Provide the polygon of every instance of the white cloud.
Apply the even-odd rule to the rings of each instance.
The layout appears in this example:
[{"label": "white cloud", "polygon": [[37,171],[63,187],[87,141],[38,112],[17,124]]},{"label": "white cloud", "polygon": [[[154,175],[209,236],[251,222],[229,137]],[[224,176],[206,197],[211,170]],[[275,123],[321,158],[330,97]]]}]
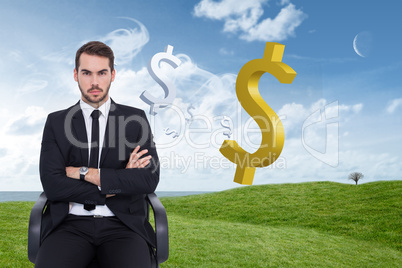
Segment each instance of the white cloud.
[{"label": "white cloud", "polygon": [[8,54],[9,57],[16,62],[24,62],[24,59],[21,51],[17,50],[12,50],[14,51],[10,51]]},{"label": "white cloud", "polygon": [[390,114],[394,113],[397,108],[402,105],[402,98],[397,98],[399,99],[393,99],[388,105],[386,109],[386,111]]},{"label": "white cloud", "polygon": [[221,48],[219,51],[220,54],[226,56],[232,56],[234,55],[234,51],[232,50],[228,50],[225,48]]},{"label": "white cloud", "polygon": [[[358,116],[363,108],[363,104],[346,105],[335,102],[329,103],[324,98],[306,106],[295,103],[284,105],[277,113],[287,118],[282,120],[285,129],[285,144],[281,156],[284,168],[264,168],[256,170],[255,184],[299,182],[308,181],[323,181],[327,180],[348,183],[347,177],[350,172],[360,171],[365,174],[364,182],[384,180],[400,179],[401,166],[398,164],[401,160],[399,155],[384,151],[379,154],[372,150],[373,137],[378,137],[383,130],[377,131],[373,129],[371,133],[365,133],[362,137],[359,121],[363,118]],[[371,144],[366,146],[363,144]]]},{"label": "white cloud", "polygon": [[[340,125],[348,121],[361,111],[363,104],[347,105],[336,102],[329,103],[324,99],[319,99],[308,107],[296,103],[286,104],[278,111],[278,115],[282,118],[282,122],[284,126],[287,139],[294,139],[299,140],[298,146],[302,146],[305,152],[308,152],[314,158],[325,164],[335,167],[339,164],[339,142],[340,138],[339,131]],[[296,143],[291,143],[295,145]]]},{"label": "white cloud", "polygon": [[295,30],[302,22],[307,16],[300,10],[297,10],[293,4],[289,4],[289,5],[281,9],[278,15],[273,19],[268,18],[264,20],[260,23],[249,29],[249,31],[240,36],[241,38],[249,41],[259,40],[257,41],[280,41],[285,40],[289,37],[295,35]]},{"label": "white cloud", "polygon": [[281,117],[286,117],[286,119],[282,121],[283,125],[290,130],[296,127],[296,125],[303,121],[307,116],[310,112],[301,104],[292,103],[290,104],[286,104],[278,111],[278,115]]},{"label": "white cloud", "polygon": [[44,74],[39,74],[35,73],[24,78],[22,82],[21,81],[21,86],[17,89],[17,93],[21,95],[27,94],[34,93],[41,90],[46,88],[47,87],[49,83],[47,79],[49,78]]},{"label": "white cloud", "polygon": [[46,113],[43,107],[33,106],[28,106],[22,116],[17,116],[16,118],[12,118],[6,126],[6,132],[13,135],[31,135],[39,133],[42,129],[46,118]]},{"label": "white cloud", "polygon": [[282,41],[295,34],[295,30],[303,21],[307,16],[302,10],[294,8],[296,7],[287,1],[282,1],[281,4],[286,6],[282,8],[274,19],[269,18],[263,19],[260,23],[259,21],[264,12],[263,5],[269,1],[265,0],[254,0],[250,1],[234,0],[224,0],[217,2],[210,0],[203,0],[194,7],[194,15],[198,17],[205,17],[211,19],[224,21],[224,32],[235,33],[240,33],[240,38],[249,41]]},{"label": "white cloud", "polygon": [[280,0],[280,5],[286,5],[290,3],[290,0]]},{"label": "white cloud", "polygon": [[224,0],[217,2],[210,0],[203,0],[194,7],[195,16],[200,17],[204,16],[208,18],[213,19],[220,20],[225,19],[233,15],[238,16],[242,16],[246,13],[250,13],[250,17],[252,17],[252,14],[259,13],[263,12],[262,9],[262,4],[263,4],[269,1],[265,0],[251,0],[247,1],[229,0]]},{"label": "white cloud", "polygon": [[314,121],[322,120],[323,121],[330,119],[337,118],[341,122],[349,120],[350,116],[357,114],[364,108],[362,103],[351,105],[339,104],[331,105],[331,103],[328,103],[326,99],[320,99],[313,103],[312,103],[310,107],[305,107],[301,104],[294,103],[286,104],[280,109],[278,110],[278,114],[281,118],[285,118],[282,122],[287,132],[292,132],[297,129],[298,134],[303,124],[307,118]]},{"label": "white cloud", "polygon": [[353,112],[355,113],[359,113],[363,108],[363,104],[360,103],[360,104],[353,105],[352,108]]},{"label": "white cloud", "polygon": [[130,63],[133,58],[141,51],[144,46],[149,40],[149,34],[145,26],[137,20],[129,18],[125,18],[138,24],[139,28],[119,29],[113,31],[99,40],[109,45],[112,49],[114,53],[116,61],[116,65]]},{"label": "white cloud", "polygon": [[42,131],[47,113],[42,107],[36,106],[30,106],[25,109],[22,115],[16,114],[8,114],[8,121],[0,130],[0,137],[1,159],[2,167],[0,173],[0,190],[12,190],[16,191],[25,190],[39,190],[39,178],[38,174],[39,152],[40,148]]}]

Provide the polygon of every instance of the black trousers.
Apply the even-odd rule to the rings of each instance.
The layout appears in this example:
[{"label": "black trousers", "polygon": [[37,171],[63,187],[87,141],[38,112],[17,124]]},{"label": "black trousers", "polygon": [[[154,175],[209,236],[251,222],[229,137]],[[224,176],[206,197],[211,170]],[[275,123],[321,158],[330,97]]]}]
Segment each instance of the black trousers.
[{"label": "black trousers", "polygon": [[99,267],[111,267],[126,268],[139,267],[143,268],[147,267],[151,267],[151,256],[149,246],[145,240],[126,226],[120,220],[115,217],[109,217],[99,218],[68,215],[61,225],[45,238],[41,246],[38,253],[35,267],[40,268],[86,268],[96,257]]}]

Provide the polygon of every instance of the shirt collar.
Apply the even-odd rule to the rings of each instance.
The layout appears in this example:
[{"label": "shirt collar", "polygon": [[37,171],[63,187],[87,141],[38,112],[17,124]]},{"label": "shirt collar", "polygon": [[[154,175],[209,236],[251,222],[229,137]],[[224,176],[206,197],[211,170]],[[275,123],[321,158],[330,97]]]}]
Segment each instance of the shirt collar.
[{"label": "shirt collar", "polygon": [[[81,99],[80,100],[80,107],[83,113],[84,117],[88,119],[91,115],[91,114],[95,109],[95,108],[85,102]],[[106,118],[108,116],[111,104],[111,98],[109,97],[107,101],[98,108],[98,110],[102,113],[100,114]]]}]

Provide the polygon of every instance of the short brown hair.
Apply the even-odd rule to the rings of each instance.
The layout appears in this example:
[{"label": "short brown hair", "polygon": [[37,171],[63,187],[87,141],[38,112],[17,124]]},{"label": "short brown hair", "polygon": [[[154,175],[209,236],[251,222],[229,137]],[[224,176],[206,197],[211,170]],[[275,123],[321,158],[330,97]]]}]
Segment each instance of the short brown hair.
[{"label": "short brown hair", "polygon": [[78,72],[78,70],[80,63],[81,62],[79,62],[81,54],[85,53],[89,55],[95,55],[109,58],[109,65],[112,72],[114,69],[114,54],[111,48],[105,44],[101,42],[97,41],[91,41],[85,44],[77,50],[75,61],[75,68]]}]

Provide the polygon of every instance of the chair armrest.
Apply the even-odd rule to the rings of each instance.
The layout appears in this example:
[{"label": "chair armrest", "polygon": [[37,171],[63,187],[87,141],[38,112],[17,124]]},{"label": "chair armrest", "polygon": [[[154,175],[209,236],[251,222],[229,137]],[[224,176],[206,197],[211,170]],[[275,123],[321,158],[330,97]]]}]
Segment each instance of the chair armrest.
[{"label": "chair armrest", "polygon": [[156,238],[156,256],[158,263],[163,263],[168,259],[169,253],[169,249],[168,226],[166,210],[154,192],[151,194],[147,194],[147,199],[154,213],[155,226]]},{"label": "chair armrest", "polygon": [[42,192],[33,207],[31,211],[29,220],[28,237],[28,259],[33,263],[35,263],[37,254],[40,246],[41,234],[41,227],[43,211],[45,207],[47,202],[47,198],[44,192]]}]

